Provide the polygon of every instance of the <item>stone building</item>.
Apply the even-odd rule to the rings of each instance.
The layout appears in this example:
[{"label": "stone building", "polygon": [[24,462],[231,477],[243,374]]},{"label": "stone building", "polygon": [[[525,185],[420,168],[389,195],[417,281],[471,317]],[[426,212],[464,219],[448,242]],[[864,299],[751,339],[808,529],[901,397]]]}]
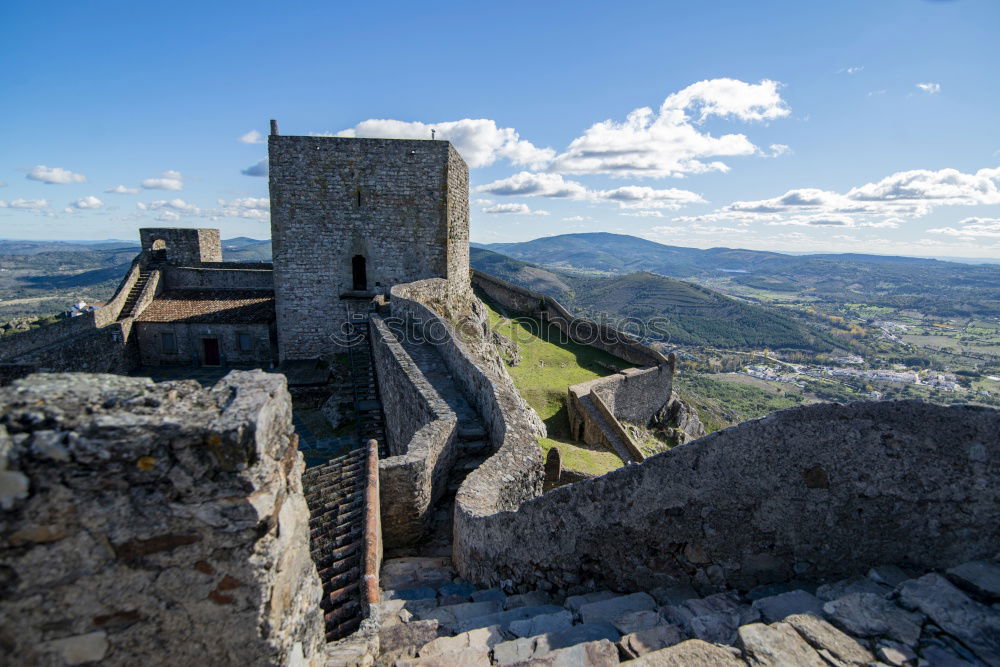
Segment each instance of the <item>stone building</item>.
[{"label": "stone building", "polygon": [[375,294],[386,294],[393,285],[434,277],[468,286],[469,276],[468,168],[453,146],[447,141],[280,136],[274,130],[269,138],[271,218],[279,358],[283,359],[313,358],[330,351],[352,309],[367,308]]}]

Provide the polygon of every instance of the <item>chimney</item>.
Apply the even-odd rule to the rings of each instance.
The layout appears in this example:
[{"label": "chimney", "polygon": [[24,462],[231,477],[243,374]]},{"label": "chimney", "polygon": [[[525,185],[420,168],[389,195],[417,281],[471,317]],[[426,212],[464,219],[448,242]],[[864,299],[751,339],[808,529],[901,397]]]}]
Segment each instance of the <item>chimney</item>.
[{"label": "chimney", "polygon": [[273,137],[279,135],[277,120],[271,118],[270,123],[270,133]]}]

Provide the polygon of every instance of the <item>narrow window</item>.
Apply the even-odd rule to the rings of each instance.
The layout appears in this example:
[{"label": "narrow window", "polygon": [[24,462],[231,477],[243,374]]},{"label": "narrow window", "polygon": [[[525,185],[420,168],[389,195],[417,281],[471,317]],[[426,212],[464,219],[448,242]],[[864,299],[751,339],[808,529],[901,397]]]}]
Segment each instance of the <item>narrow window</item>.
[{"label": "narrow window", "polygon": [[175,334],[172,332],[161,332],[160,336],[161,350],[164,353],[176,353],[177,350]]},{"label": "narrow window", "polygon": [[356,205],[359,209],[362,205],[362,196],[361,189],[357,187],[356,192]]},{"label": "narrow window", "polygon": [[364,256],[360,255],[355,255],[352,259],[353,290],[358,291],[367,291],[366,260]]},{"label": "narrow window", "polygon": [[251,352],[253,347],[252,334],[245,332],[239,332],[237,335],[237,344],[239,352]]}]

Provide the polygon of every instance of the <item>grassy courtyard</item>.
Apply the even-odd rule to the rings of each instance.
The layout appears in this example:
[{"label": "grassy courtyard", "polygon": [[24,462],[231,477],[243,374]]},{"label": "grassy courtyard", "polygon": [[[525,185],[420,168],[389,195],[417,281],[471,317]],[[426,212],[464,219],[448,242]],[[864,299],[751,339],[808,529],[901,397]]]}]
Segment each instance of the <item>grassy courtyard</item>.
[{"label": "grassy courtyard", "polygon": [[500,314],[487,300],[491,327],[515,342],[520,353],[520,362],[508,369],[520,394],[545,422],[549,437],[538,441],[545,456],[552,447],[559,449],[564,467],[593,475],[600,475],[623,465],[620,458],[605,449],[569,440],[569,426],[566,406],[567,386],[608,375],[631,365],[602,351],[566,340],[557,328],[530,318],[509,319]]}]

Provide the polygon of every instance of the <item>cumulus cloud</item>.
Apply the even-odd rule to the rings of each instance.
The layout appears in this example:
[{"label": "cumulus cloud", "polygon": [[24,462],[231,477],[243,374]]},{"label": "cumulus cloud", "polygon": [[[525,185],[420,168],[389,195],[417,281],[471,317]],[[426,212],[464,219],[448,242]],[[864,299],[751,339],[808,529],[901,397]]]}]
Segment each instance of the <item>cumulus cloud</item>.
[{"label": "cumulus cloud", "polygon": [[176,212],[167,210],[162,212],[154,218],[159,221],[170,222],[174,222],[180,220],[181,216]]},{"label": "cumulus cloud", "polygon": [[181,173],[173,170],[169,170],[162,173],[159,177],[146,179],[141,182],[141,186],[145,189],[183,190],[183,182]]},{"label": "cumulus cloud", "polygon": [[584,217],[579,215],[575,215],[575,216],[566,217],[562,218],[562,221],[575,222],[584,221]]},{"label": "cumulus cloud", "polygon": [[86,182],[86,176],[59,167],[51,168],[41,165],[37,165],[29,171],[26,177],[31,180],[39,181],[48,184],[64,184]]},{"label": "cumulus cloud", "polygon": [[928,82],[926,83],[917,83],[915,86],[924,92],[932,95],[940,93],[941,89],[941,84],[932,82]]},{"label": "cumulus cloud", "polygon": [[577,182],[569,180],[558,174],[545,173],[520,172],[510,177],[477,187],[476,191],[503,196],[534,196],[579,201],[613,203],[622,208],[678,208],[687,204],[704,202],[701,196],[693,192],[674,188],[658,189],[642,186],[627,186],[604,190],[592,190]]},{"label": "cumulus cloud", "polygon": [[245,197],[227,201],[222,199],[216,200],[220,208],[209,212],[213,219],[218,218],[231,217],[263,221],[269,220],[270,202],[269,198]]},{"label": "cumulus cloud", "polygon": [[256,163],[248,167],[240,170],[243,175],[257,177],[264,177],[268,176],[268,160],[266,158],[260,160]]},{"label": "cumulus cloud", "polygon": [[146,211],[168,210],[172,211],[176,214],[191,215],[199,215],[201,211],[200,207],[189,203],[179,198],[168,200],[158,200],[148,203],[138,202],[136,205],[139,210]]},{"label": "cumulus cloud", "polygon": [[433,128],[436,138],[450,141],[472,169],[487,166],[505,158],[515,165],[539,169],[550,163],[556,152],[549,148],[539,148],[527,140],[522,140],[514,128],[500,128],[492,119],[466,119],[431,124],[387,119],[369,119],[340,132],[336,136],[353,137],[419,139],[430,139]]},{"label": "cumulus cloud", "polygon": [[72,205],[75,209],[98,209],[103,206],[103,202],[95,196],[86,196],[74,202]]},{"label": "cumulus cloud", "polygon": [[760,151],[744,134],[727,134],[716,137],[698,127],[712,115],[746,122],[771,120],[789,116],[790,110],[779,94],[780,83],[766,79],[754,84],[727,78],[699,81],[667,97],[656,112],[650,107],[635,108],[622,122],[611,120],[596,123],[571,142],[566,152],[557,156],[550,167],[551,171],[576,174],[610,174],[614,176],[653,177],[657,178],[715,171],[725,172],[730,169],[724,162],[708,158],[727,156],[749,156]]},{"label": "cumulus cloud", "polygon": [[931,233],[963,238],[967,239],[984,238],[1000,238],[1000,218],[993,218],[971,217],[962,220],[958,223],[961,227],[948,227],[931,229],[927,230]]},{"label": "cumulus cloud", "polygon": [[778,157],[792,153],[790,146],[783,144],[771,144],[769,148],[770,148],[770,153],[764,153],[764,157]]},{"label": "cumulus cloud", "polygon": [[864,70],[864,66],[852,66],[850,67],[846,67],[839,70],[838,69],[838,73],[845,73],[851,75],[859,72]]},{"label": "cumulus cloud", "polygon": [[104,191],[105,193],[122,194],[137,194],[140,189],[128,187],[120,184],[110,188],[109,188]]},{"label": "cumulus cloud", "polygon": [[533,210],[525,204],[521,203],[507,203],[505,204],[498,204],[488,207],[482,209],[483,212],[489,214],[510,214],[525,215],[546,216],[551,214],[548,211],[540,210]]},{"label": "cumulus cloud", "polygon": [[844,193],[813,188],[797,188],[770,199],[734,202],[712,213],[684,219],[691,222],[717,222],[724,219],[780,225],[826,226],[892,228],[907,220],[925,216],[938,206],[963,206],[1000,204],[1000,168],[981,169],[973,174],[947,168],[939,170],[911,170],[894,173],[878,181],[857,186]]},{"label": "cumulus cloud", "polygon": [[0,200],[0,208],[8,208],[32,210],[39,210],[47,208],[48,204],[47,200],[43,199],[28,200],[24,199],[16,199],[9,202]]},{"label": "cumulus cloud", "polygon": [[632,217],[651,217],[660,218],[664,217],[663,213],[658,210],[640,210],[629,212],[625,212],[621,215]]},{"label": "cumulus cloud", "polygon": [[239,137],[240,142],[248,144],[261,144],[265,143],[263,136],[258,130],[251,130]]}]

